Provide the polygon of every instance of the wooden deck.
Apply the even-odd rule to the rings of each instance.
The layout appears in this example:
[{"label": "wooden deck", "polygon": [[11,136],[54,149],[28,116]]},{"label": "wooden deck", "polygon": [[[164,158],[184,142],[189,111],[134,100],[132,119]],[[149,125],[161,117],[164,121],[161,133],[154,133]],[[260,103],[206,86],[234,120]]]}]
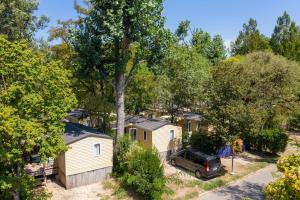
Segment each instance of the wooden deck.
[{"label": "wooden deck", "polygon": [[28,174],[35,177],[39,177],[39,178],[43,177],[43,179],[46,179],[46,177],[52,175],[56,175],[57,173],[57,167],[56,165],[52,165],[36,164],[29,164],[25,166],[25,170],[27,173]]}]

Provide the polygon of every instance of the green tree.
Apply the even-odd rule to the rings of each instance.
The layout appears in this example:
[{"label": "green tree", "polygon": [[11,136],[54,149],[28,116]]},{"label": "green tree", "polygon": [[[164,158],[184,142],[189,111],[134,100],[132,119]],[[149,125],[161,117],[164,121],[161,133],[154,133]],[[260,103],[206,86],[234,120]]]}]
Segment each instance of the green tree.
[{"label": "green tree", "polygon": [[121,0],[117,1],[101,0],[91,0],[92,7],[88,16],[83,19],[83,23],[79,25],[73,36],[73,44],[83,64],[81,66],[87,69],[90,68],[97,69],[102,76],[106,79],[113,88],[115,92],[116,102],[117,124],[117,132],[118,136],[122,136],[124,131],[125,110],[124,101],[124,96],[125,88],[132,79],[137,69],[140,64],[148,64],[148,61],[160,52],[159,44],[163,42],[163,22],[162,11],[163,7],[162,0],[139,0],[129,1]]},{"label": "green tree", "polygon": [[139,114],[144,111],[145,111],[154,104],[157,98],[157,96],[158,84],[154,75],[145,65],[141,65],[137,71],[137,72],[134,79],[129,83],[127,88],[125,97],[126,103],[126,109],[127,113],[138,114]]},{"label": "green tree", "polygon": [[210,79],[211,75],[211,66],[208,60],[200,55],[194,48],[189,48],[177,44],[170,47],[169,51],[163,61],[162,66],[162,72],[159,76],[159,85],[161,85],[161,89],[159,93],[160,105],[161,103],[171,116],[171,121],[174,122],[176,121],[176,117],[183,108],[189,108],[195,110],[201,106],[200,102],[206,97],[203,95],[205,88],[205,83]]},{"label": "green tree", "polygon": [[66,150],[62,136],[64,129],[64,125],[60,121],[66,117],[66,113],[76,105],[76,99],[70,87],[69,72],[64,69],[60,62],[48,60],[43,54],[38,53],[31,49],[28,44],[22,41],[9,42],[4,36],[0,36],[0,103],[0,163],[1,167],[0,172],[0,199],[10,199],[12,194],[23,199],[33,199],[32,188],[28,185],[31,181],[24,171],[24,166],[27,162],[32,152],[38,153],[44,161],[50,157],[55,158],[61,151]]},{"label": "green tree", "polygon": [[260,32],[257,28],[257,21],[251,18],[248,23],[249,24],[243,24],[243,29],[239,34],[238,38],[232,43],[231,48],[231,53],[234,55],[243,55],[256,51],[260,51],[270,49],[269,43],[269,39],[267,37],[260,33]]},{"label": "green tree", "polygon": [[175,32],[175,34],[179,40],[179,41],[183,41],[183,43],[186,37],[187,37],[190,30],[190,21],[188,20],[183,20],[185,21],[181,21],[178,26],[178,27]]},{"label": "green tree", "polygon": [[44,28],[45,24],[50,20],[45,16],[38,17],[33,14],[38,9],[38,2],[35,0],[1,0],[0,5],[0,34],[4,34],[7,35],[9,40],[22,39],[27,39],[31,40],[33,35],[35,31],[39,29]]},{"label": "green tree", "polygon": [[[218,134],[226,140],[232,137],[240,137],[246,140],[245,142],[249,142],[249,137],[257,135],[264,130],[271,129],[280,129],[286,121],[289,114],[298,107],[297,94],[299,87],[299,64],[289,61],[280,56],[276,56],[271,53],[265,52],[256,52],[243,57],[226,62],[214,70],[212,82],[209,89],[209,100],[210,98],[208,118],[212,121]],[[268,135],[273,132],[267,131]]]},{"label": "green tree", "polygon": [[226,52],[223,39],[220,35],[217,35],[212,38],[211,37],[208,33],[200,29],[201,30],[196,29],[192,34],[191,44],[197,51],[201,55],[206,58],[214,65],[218,64],[218,63],[226,58]]},{"label": "green tree", "polygon": [[293,22],[287,12],[284,12],[283,16],[279,17],[277,21],[277,24],[274,29],[270,42],[272,48],[275,53],[283,56],[289,59],[293,60],[300,61],[300,30],[299,28],[294,21]]}]

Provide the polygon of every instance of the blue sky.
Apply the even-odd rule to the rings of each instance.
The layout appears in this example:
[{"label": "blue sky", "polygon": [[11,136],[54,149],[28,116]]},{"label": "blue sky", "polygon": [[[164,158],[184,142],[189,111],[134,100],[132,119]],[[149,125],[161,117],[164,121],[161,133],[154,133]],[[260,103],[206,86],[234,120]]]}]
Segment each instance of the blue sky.
[{"label": "blue sky", "polygon": [[[271,34],[276,23],[277,18],[286,10],[297,24],[300,25],[300,0],[165,0],[164,7],[164,15],[166,18],[166,27],[167,27],[174,31],[181,20],[187,19],[191,21],[192,28],[201,28],[213,35],[220,34],[226,42],[234,40],[242,28],[242,24],[248,21],[250,17],[257,19],[259,28],[263,34],[269,35]],[[57,19],[64,20],[71,18],[76,18],[76,13],[73,8],[73,4],[74,0],[40,0],[40,4],[39,9],[36,14],[44,14],[50,17],[51,21],[48,26],[49,27],[55,26]],[[36,37],[47,37],[47,29],[38,33]]]}]

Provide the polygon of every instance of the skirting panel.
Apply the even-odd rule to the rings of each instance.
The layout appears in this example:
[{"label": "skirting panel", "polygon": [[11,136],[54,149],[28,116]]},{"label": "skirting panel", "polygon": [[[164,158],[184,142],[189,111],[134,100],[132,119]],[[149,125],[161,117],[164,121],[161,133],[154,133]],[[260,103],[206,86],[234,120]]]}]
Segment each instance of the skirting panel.
[{"label": "skirting panel", "polygon": [[112,172],[112,167],[108,167],[100,169],[99,169],[82,173],[73,175],[70,175],[66,177],[66,185],[65,185],[67,189],[90,184],[95,183],[108,178]]}]

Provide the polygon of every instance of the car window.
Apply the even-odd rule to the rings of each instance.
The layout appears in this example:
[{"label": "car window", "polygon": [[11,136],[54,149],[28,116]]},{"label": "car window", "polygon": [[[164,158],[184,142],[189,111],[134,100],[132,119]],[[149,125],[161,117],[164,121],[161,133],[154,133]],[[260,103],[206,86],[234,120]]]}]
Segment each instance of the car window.
[{"label": "car window", "polygon": [[184,158],[185,156],[185,151],[184,151],[180,153],[179,152],[178,157],[180,157]]},{"label": "car window", "polygon": [[220,164],[220,158],[218,157],[209,161],[209,166],[213,167]]},{"label": "car window", "polygon": [[193,161],[195,163],[202,165],[204,165],[205,161],[204,159],[196,155],[192,154],[191,157],[191,161]]},{"label": "car window", "polygon": [[187,151],[186,152],[186,156],[185,157],[187,160],[191,160],[191,152]]}]

